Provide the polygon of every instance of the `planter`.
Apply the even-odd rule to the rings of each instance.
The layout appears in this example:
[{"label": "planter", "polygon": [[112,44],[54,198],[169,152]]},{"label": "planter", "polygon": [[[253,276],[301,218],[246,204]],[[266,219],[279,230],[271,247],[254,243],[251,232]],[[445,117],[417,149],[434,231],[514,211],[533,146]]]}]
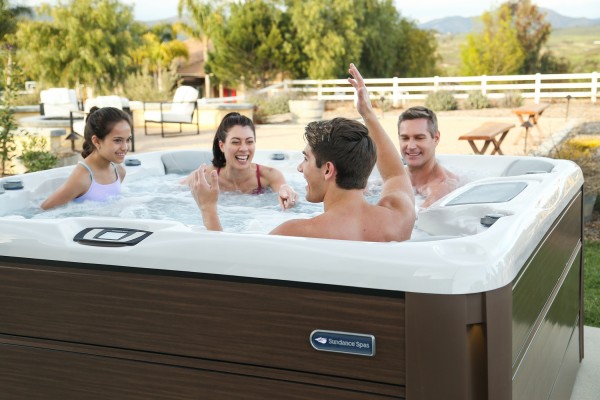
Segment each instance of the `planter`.
[{"label": "planter", "polygon": [[218,128],[224,116],[232,112],[237,112],[253,120],[254,104],[248,103],[204,103],[200,101],[198,103],[198,110],[200,121],[199,120],[201,129],[207,129],[214,130]]},{"label": "planter", "polygon": [[583,204],[583,218],[584,222],[588,222],[592,220],[592,216],[597,197],[597,193],[590,193],[584,195]]},{"label": "planter", "polygon": [[320,100],[289,100],[289,107],[293,122],[297,123],[304,124],[314,121],[321,120],[323,116],[324,110],[324,101]]}]

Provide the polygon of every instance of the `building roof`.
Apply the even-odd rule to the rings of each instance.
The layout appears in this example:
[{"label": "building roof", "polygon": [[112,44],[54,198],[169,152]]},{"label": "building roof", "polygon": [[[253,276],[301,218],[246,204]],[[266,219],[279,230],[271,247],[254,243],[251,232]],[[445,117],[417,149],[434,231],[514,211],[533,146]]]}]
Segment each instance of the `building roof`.
[{"label": "building roof", "polygon": [[188,49],[189,56],[188,60],[182,62],[177,68],[177,72],[180,76],[197,77],[203,78],[206,74],[204,68],[204,44],[198,39],[194,38],[190,38],[183,41]]}]

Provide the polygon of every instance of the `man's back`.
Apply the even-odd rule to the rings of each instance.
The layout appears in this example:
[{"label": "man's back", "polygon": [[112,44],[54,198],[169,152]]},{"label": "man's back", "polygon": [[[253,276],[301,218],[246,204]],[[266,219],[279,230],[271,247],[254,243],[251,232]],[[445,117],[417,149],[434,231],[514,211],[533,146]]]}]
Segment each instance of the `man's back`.
[{"label": "man's back", "polygon": [[370,204],[365,200],[361,190],[346,192],[342,197],[337,199],[333,205],[328,205],[324,213],[311,219],[299,219],[289,221],[274,229],[271,233],[283,235],[333,239],[378,242],[403,241],[410,238],[414,224],[415,216],[412,200],[409,196],[389,196],[380,200],[376,205]]}]

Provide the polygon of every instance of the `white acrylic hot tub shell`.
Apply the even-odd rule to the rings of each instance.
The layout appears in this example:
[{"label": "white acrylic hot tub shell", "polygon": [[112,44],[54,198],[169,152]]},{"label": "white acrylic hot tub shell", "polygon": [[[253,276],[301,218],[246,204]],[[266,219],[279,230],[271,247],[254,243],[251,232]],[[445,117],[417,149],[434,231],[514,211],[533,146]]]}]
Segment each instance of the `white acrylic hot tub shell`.
[{"label": "white acrylic hot tub shell", "polygon": [[[336,285],[362,288],[440,294],[460,294],[484,292],[505,286],[514,279],[562,211],[568,206],[582,186],[583,178],[580,169],[570,161],[543,159],[554,164],[554,169],[549,173],[504,177],[499,176],[512,161],[528,158],[488,156],[440,156],[440,162],[454,170],[485,172],[486,178],[469,183],[420,213],[417,226],[424,231],[440,237],[426,240],[395,243],[376,243],[206,231],[203,227],[168,221],[114,218],[67,218],[58,220],[9,217],[0,218],[0,256],[168,270]],[[51,192],[70,173],[71,167],[20,176],[27,190],[0,193],[0,206],[3,210],[19,208],[41,193]],[[448,206],[448,202],[474,185],[518,180],[529,185],[513,200],[504,203]],[[73,241],[73,237],[85,228],[98,226],[139,229],[154,233],[133,247],[99,247],[82,245]],[[127,179],[141,179],[145,176],[165,173],[161,157],[165,152],[134,155],[143,162],[141,167],[128,167]],[[257,152],[255,161],[274,165],[295,163],[300,153],[284,152],[289,160],[268,162],[273,151]],[[507,215],[487,229],[477,228],[476,220],[490,212]]]}]

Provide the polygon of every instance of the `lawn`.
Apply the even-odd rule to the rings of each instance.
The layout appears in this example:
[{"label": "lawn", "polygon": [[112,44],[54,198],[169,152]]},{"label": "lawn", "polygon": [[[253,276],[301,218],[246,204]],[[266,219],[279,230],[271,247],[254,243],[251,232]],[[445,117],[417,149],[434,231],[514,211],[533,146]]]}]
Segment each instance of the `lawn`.
[{"label": "lawn", "polygon": [[584,300],[585,318],[584,323],[589,326],[600,327],[600,242],[586,242],[584,252]]}]

